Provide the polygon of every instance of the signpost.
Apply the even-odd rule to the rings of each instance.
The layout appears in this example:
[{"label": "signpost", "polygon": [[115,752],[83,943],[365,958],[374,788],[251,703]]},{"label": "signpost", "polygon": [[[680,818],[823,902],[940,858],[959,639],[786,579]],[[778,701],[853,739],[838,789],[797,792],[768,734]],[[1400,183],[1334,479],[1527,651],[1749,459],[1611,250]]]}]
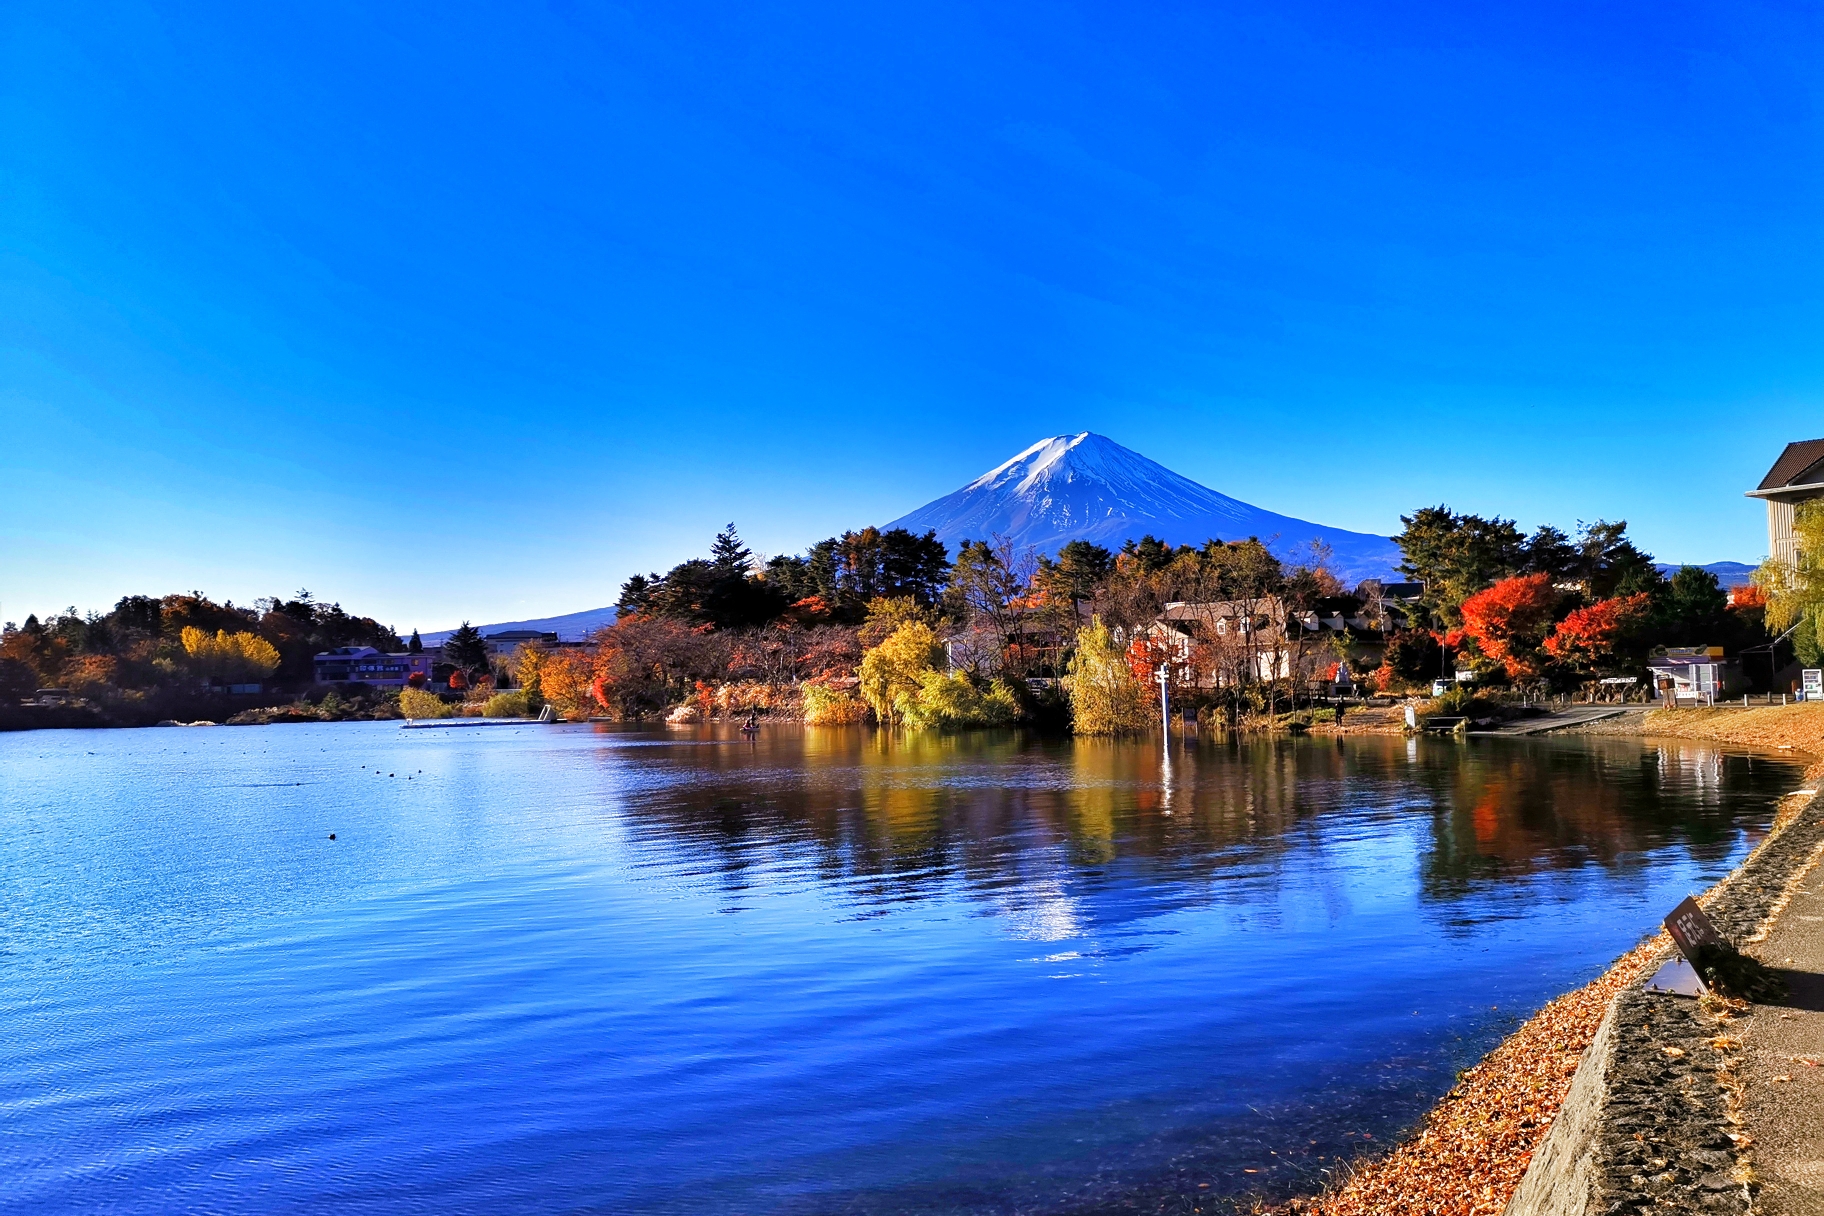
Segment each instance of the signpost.
[{"label": "signpost", "polygon": [[1687,896],[1664,921],[1664,926],[1683,955],[1690,960],[1698,949],[1706,945],[1724,944],[1725,940],[1717,931],[1693,898]]}]

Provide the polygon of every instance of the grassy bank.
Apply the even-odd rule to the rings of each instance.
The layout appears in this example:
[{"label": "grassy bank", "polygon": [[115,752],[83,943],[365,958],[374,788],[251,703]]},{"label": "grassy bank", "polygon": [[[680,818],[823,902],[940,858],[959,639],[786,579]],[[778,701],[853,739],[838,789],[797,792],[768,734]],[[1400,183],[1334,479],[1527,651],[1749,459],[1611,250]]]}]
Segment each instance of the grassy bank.
[{"label": "grassy bank", "polygon": [[[1497,1216],[1504,1210],[1563,1103],[1573,1075],[1613,999],[1644,976],[1671,943],[1661,932],[1631,950],[1591,983],[1549,1003],[1460,1078],[1457,1086],[1429,1113],[1415,1134],[1385,1157],[1358,1161],[1350,1174],[1319,1195],[1299,1198],[1267,1210],[1289,1216],[1370,1216],[1394,1212],[1425,1216]],[[1748,708],[1660,710],[1644,715],[1643,733],[1783,751],[1814,760],[1824,756],[1824,704]],[[1813,795],[1800,793],[1785,800],[1761,852],[1809,804]],[[1815,764],[1805,775],[1808,789],[1824,779],[1824,764]]]}]

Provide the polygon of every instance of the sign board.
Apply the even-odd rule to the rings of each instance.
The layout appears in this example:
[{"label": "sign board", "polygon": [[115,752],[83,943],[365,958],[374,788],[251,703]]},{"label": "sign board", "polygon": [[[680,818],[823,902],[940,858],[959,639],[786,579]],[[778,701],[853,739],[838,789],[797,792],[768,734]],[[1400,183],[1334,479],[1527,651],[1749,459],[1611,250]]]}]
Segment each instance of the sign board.
[{"label": "sign board", "polygon": [[1824,700],[1824,670],[1814,669],[1804,669],[1802,673],[1802,686],[1805,701]]},{"label": "sign board", "polygon": [[1474,671],[1466,669],[1460,669],[1455,672],[1455,680],[1459,683],[1472,683],[1475,678]]},{"label": "sign board", "polygon": [[1664,926],[1685,958],[1689,961],[1700,947],[1712,944],[1725,944],[1725,940],[1717,931],[1693,898],[1686,897],[1664,921]]}]

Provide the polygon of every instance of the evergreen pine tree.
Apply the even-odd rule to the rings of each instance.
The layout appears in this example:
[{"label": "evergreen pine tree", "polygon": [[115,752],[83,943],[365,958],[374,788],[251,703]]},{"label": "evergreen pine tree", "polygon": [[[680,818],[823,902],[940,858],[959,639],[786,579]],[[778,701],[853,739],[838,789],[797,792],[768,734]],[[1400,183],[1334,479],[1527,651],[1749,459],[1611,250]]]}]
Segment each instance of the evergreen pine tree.
[{"label": "evergreen pine tree", "polygon": [[423,645],[419,632],[414,629],[409,640],[407,648],[409,654],[421,654],[423,651]]},{"label": "evergreen pine tree", "polygon": [[486,644],[478,630],[465,620],[444,644],[443,653],[446,660],[467,674],[489,668],[489,658]]},{"label": "evergreen pine tree", "polygon": [[732,522],[716,536],[712,546],[711,561],[719,573],[747,575],[752,558],[751,551],[743,545],[737,534],[735,526]]}]

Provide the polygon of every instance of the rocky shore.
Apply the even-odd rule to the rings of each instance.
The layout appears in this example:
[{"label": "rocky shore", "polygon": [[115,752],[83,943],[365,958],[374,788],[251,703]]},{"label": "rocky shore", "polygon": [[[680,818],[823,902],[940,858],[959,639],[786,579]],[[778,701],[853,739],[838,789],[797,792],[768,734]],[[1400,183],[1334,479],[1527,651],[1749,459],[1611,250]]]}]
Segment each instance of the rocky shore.
[{"label": "rocky shore", "polygon": [[[1662,932],[1624,956],[1596,981],[1550,1003],[1461,1078],[1409,1139],[1385,1157],[1360,1162],[1352,1174],[1327,1191],[1266,1209],[1287,1216],[1360,1216],[1396,1212],[1427,1216],[1563,1216],[1657,1212],[1757,1212],[1758,1178],[1743,1077],[1743,1025],[1755,1012],[1747,1003],[1710,996],[1697,1000],[1644,993],[1642,983],[1673,951]],[[1824,852],[1824,802],[1814,799],[1824,763],[1806,773],[1805,788],[1784,801],[1771,833],[1742,866],[1700,899],[1719,930],[1752,953]],[[1787,752],[1813,759],[1824,754],[1824,704],[1747,709],[1655,711],[1630,723],[1641,734],[1706,740]]]}]

